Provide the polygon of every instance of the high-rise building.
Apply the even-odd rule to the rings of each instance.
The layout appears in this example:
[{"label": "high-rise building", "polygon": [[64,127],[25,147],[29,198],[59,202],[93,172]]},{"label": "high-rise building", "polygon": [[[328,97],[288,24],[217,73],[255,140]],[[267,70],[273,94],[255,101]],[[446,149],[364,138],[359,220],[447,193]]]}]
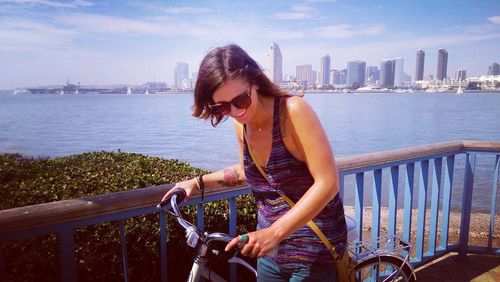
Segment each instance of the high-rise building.
[{"label": "high-rise building", "polygon": [[380,83],[381,87],[392,88],[394,87],[395,67],[395,60],[391,59],[381,60],[380,71]]},{"label": "high-rise building", "polygon": [[422,49],[421,49],[420,48],[417,52],[416,57],[415,81],[419,81],[423,80],[424,74],[425,53]]},{"label": "high-rise building", "polygon": [[488,67],[488,75],[500,75],[500,65],[498,63],[494,63]]},{"label": "high-rise building", "polygon": [[455,76],[455,80],[465,80],[467,76],[466,75],[466,70],[462,69],[460,69],[456,71]]},{"label": "high-rise building", "polygon": [[189,70],[188,63],[178,62],[177,63],[175,70],[174,78],[175,86],[176,89],[183,89],[185,85],[184,84],[184,80],[188,78]]},{"label": "high-rise building", "polygon": [[365,86],[365,79],[366,63],[365,61],[361,61],[357,60],[359,61],[351,61],[347,63],[347,70],[346,87],[351,88],[357,89],[357,88]]},{"label": "high-rise building", "polygon": [[319,84],[323,86],[327,86],[330,85],[330,68],[331,62],[330,57],[328,54],[321,58],[320,64],[319,79]]},{"label": "high-rise building", "polygon": [[338,86],[344,87],[346,83],[347,69],[337,70],[333,69],[331,73],[332,73],[332,84]]},{"label": "high-rise building", "polygon": [[403,86],[404,78],[404,70],[403,72],[404,59],[400,57],[392,59],[395,61],[394,78],[394,87],[401,87]]},{"label": "high-rise building", "polygon": [[448,53],[444,48],[440,48],[438,51],[438,58],[437,71],[436,76],[437,80],[445,80],[447,77],[447,67],[448,57]]},{"label": "high-rise building", "polygon": [[374,82],[380,79],[380,72],[378,67],[376,66],[367,66],[366,76],[366,80],[372,82]]},{"label": "high-rise building", "polygon": [[270,47],[269,58],[270,79],[276,84],[277,84],[281,83],[283,78],[282,73],[282,55],[279,47],[278,44],[277,44],[273,42]]},{"label": "high-rise building", "polygon": [[312,66],[309,64],[305,65],[297,65],[296,68],[296,79],[297,83],[307,89],[307,88],[311,87],[314,83],[312,75]]}]

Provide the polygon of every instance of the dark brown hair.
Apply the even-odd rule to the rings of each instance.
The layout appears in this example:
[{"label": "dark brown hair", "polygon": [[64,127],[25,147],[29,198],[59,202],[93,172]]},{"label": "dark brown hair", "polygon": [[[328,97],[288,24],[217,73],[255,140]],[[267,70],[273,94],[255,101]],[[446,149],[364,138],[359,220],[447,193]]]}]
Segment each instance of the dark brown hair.
[{"label": "dark brown hair", "polygon": [[222,116],[218,116],[209,109],[208,105],[213,104],[213,94],[224,82],[230,79],[242,78],[259,87],[258,94],[268,96],[283,96],[287,94],[269,80],[255,60],[250,57],[242,48],[237,45],[232,44],[222,47],[216,48],[209,52],[202,61],[199,70],[194,95],[193,116],[203,119],[210,119],[214,127],[225,118]]}]

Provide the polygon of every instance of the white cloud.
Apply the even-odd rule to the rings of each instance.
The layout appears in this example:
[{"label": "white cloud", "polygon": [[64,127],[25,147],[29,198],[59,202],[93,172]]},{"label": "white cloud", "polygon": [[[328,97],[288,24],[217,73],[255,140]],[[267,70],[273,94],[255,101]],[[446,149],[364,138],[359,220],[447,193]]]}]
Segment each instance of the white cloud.
[{"label": "white cloud", "polygon": [[142,21],[134,20],[121,17],[108,16],[93,14],[74,13],[61,16],[56,20],[58,20],[68,25],[73,26],[80,31],[94,33],[118,33],[141,34],[159,34],[163,33],[163,28],[159,25]]},{"label": "white cloud", "polygon": [[307,35],[303,32],[299,31],[288,31],[274,30],[276,31],[271,31],[267,34],[269,34],[269,38],[271,38],[275,40],[281,40],[298,39],[303,38]]},{"label": "white cloud", "polygon": [[91,2],[83,0],[77,0],[69,2],[68,1],[64,1],[42,0],[0,0],[0,3],[22,4],[34,5],[47,6],[55,8],[71,8],[84,7],[93,5]]},{"label": "white cloud", "polygon": [[331,25],[314,28],[313,31],[318,37],[325,38],[334,38],[338,39],[349,38],[362,35],[377,35],[382,33],[385,28],[385,24],[377,24],[358,26],[347,24],[340,24],[338,25]]},{"label": "white cloud", "polygon": [[314,8],[305,5],[301,5],[297,4],[298,5],[292,5],[291,10],[292,11],[282,12],[278,12],[273,14],[273,18],[279,20],[297,20],[313,18],[314,15],[316,11]]},{"label": "white cloud", "polygon": [[202,14],[209,13],[211,9],[192,7],[169,7],[164,9],[165,12],[171,14]]},{"label": "white cloud", "polygon": [[71,29],[57,28],[38,22],[24,19],[12,18],[5,18],[0,21],[0,45],[2,49],[16,49],[27,48],[31,49],[43,47],[61,48],[69,45],[70,41],[76,33],[76,31]]},{"label": "white cloud", "polygon": [[499,24],[500,26],[500,16],[495,16],[488,18],[490,22],[494,23],[495,24]]},{"label": "white cloud", "polygon": [[206,21],[198,22],[194,20],[180,20],[169,17],[158,17],[150,19],[137,20],[121,17],[93,14],[79,13],[61,15],[57,20],[80,31],[78,32],[93,34],[114,34],[124,36],[142,36],[155,35],[167,37],[183,36],[181,37],[209,38],[215,36],[222,36],[227,35],[228,29],[233,32],[227,24],[223,22],[212,22]]}]

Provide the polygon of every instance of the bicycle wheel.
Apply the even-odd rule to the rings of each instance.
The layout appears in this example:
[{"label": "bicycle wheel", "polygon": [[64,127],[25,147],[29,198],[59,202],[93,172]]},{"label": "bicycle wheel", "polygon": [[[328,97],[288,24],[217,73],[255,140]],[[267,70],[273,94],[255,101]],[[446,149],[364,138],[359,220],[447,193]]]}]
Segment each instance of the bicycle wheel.
[{"label": "bicycle wheel", "polygon": [[412,269],[406,264],[403,265],[404,260],[393,256],[375,256],[362,261],[356,265],[355,269],[355,273],[356,281],[398,281],[405,282],[409,281],[413,282],[415,281]]}]

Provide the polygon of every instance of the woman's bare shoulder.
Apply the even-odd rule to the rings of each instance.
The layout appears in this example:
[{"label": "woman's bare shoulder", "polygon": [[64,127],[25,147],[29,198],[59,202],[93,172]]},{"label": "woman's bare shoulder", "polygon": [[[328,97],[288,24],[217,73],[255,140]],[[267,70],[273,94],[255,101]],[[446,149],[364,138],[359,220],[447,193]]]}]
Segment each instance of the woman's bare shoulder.
[{"label": "woman's bare shoulder", "polygon": [[287,97],[285,98],[286,102],[286,107],[288,115],[293,119],[295,117],[303,117],[304,115],[313,114],[314,112],[312,108],[307,101],[302,98],[303,97],[295,96],[290,96],[292,97]]}]

